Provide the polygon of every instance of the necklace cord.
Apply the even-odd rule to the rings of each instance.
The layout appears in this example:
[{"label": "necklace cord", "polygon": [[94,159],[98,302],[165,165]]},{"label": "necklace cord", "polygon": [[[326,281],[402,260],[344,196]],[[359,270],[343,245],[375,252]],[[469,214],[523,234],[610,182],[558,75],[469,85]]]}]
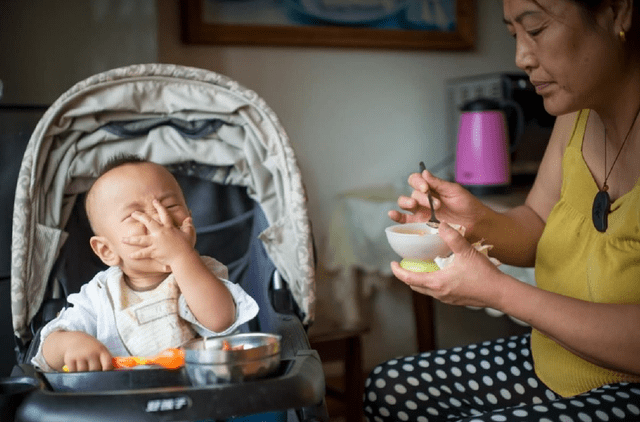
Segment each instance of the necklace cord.
[{"label": "necklace cord", "polygon": [[[610,169],[608,173],[605,174],[602,191],[608,191],[607,181],[618,159],[625,144],[628,139],[635,124],[640,114],[640,106],[627,133]],[[606,173],[606,157],[607,153],[606,142],[606,125],[604,128],[604,139],[605,143],[604,160],[604,170]]]}]

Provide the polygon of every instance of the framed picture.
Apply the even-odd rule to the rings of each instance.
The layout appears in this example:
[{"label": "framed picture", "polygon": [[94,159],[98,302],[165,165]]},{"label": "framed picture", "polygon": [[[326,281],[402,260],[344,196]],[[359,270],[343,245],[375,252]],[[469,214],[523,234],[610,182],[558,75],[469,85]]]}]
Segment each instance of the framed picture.
[{"label": "framed picture", "polygon": [[464,50],[474,49],[475,44],[475,0],[181,0],[182,36],[186,44],[272,46],[338,47],[361,48]]}]

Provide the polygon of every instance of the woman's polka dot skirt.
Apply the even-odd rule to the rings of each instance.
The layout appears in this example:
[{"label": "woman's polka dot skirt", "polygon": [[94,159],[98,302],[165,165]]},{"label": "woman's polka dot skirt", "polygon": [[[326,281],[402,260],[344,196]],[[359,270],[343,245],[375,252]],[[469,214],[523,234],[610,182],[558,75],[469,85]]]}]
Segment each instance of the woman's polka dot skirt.
[{"label": "woman's polka dot skirt", "polygon": [[365,384],[364,411],[369,422],[402,421],[432,422],[437,421],[485,422],[515,421],[556,422],[640,421],[640,384],[623,383],[604,386],[574,397],[564,398],[556,394],[545,386],[534,373],[530,349],[530,334],[449,349],[437,351],[391,360],[376,367],[371,373]]}]

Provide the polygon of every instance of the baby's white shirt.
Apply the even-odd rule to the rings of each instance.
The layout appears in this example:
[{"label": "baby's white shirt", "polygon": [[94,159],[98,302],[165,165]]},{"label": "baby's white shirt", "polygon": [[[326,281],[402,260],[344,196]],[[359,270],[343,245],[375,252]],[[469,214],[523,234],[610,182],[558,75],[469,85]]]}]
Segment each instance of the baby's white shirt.
[{"label": "baby's white shirt", "polygon": [[[48,323],[40,332],[40,342],[36,356],[32,360],[32,364],[43,371],[53,371],[42,355],[42,346],[47,336],[55,331],[82,331],[94,337],[105,345],[112,356],[128,356],[130,353],[118,328],[116,314],[122,307],[117,303],[122,303],[122,285],[123,273],[119,267],[111,267],[99,273],[88,283],[84,284],[79,293],[69,295],[67,300],[72,306],[61,311],[57,318]],[[221,332],[212,332],[199,323],[189,308],[183,295],[179,294],[177,301],[178,316],[188,322],[193,332],[202,337],[227,335],[233,333],[243,324],[251,320],[257,315],[259,308],[254,299],[250,296],[238,285],[227,280],[228,272],[225,266],[213,258],[202,256],[202,260],[215,275],[222,280],[233,296],[236,307],[236,320],[229,328]],[[161,285],[176,283],[170,279],[171,275]],[[159,353],[161,349],[154,352]]]}]

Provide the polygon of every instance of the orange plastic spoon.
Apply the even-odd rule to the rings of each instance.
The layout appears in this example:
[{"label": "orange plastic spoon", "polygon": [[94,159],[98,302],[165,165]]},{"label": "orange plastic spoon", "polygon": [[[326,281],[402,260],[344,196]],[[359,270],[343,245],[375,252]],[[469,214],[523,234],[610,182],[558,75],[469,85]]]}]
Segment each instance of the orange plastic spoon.
[{"label": "orange plastic spoon", "polygon": [[182,367],[185,362],[185,355],[183,349],[174,348],[170,348],[153,357],[140,357],[136,356],[114,357],[112,361],[114,368],[125,368],[134,367],[140,365],[157,365],[167,369],[176,369]]},{"label": "orange plastic spoon", "polygon": [[[167,369],[177,369],[183,366],[185,362],[185,357],[184,350],[176,348],[170,348],[153,357],[126,356],[122,357],[114,357],[112,360],[113,367],[117,369],[122,368],[129,368],[141,365],[157,365]],[[62,368],[64,372],[69,372],[68,368],[66,365]]]}]

